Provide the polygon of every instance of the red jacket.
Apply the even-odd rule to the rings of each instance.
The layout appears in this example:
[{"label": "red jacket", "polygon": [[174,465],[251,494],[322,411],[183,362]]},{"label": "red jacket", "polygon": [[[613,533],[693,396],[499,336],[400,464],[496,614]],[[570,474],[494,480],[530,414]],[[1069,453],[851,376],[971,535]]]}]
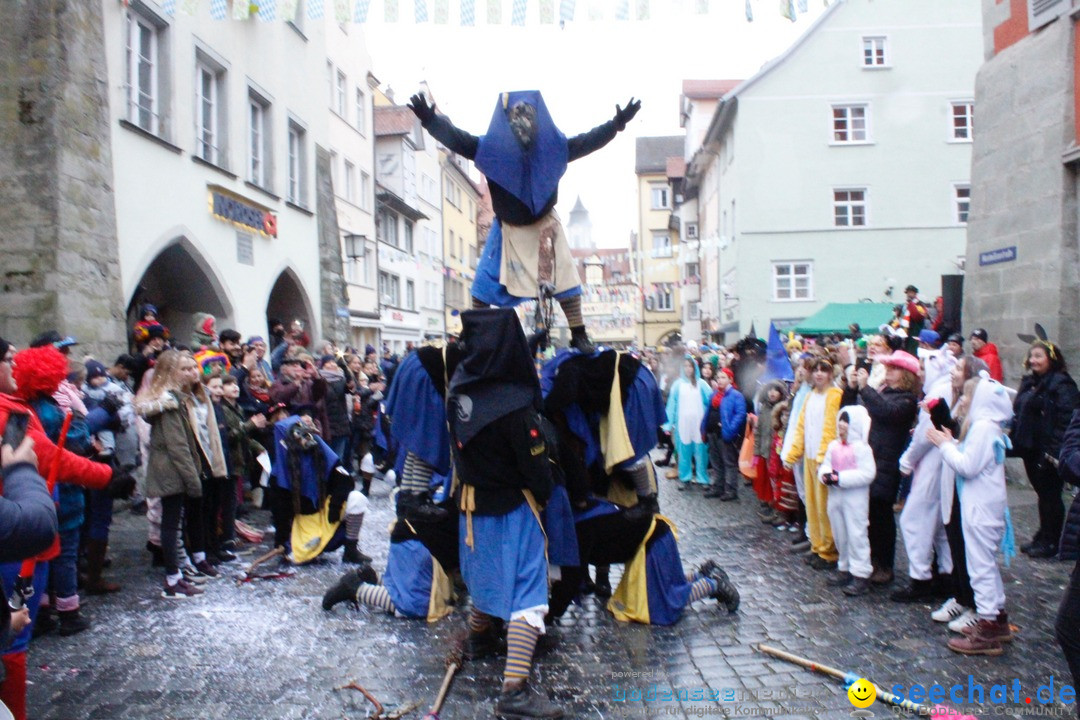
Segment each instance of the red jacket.
[{"label": "red jacket", "polygon": [[1003,372],[998,350],[993,343],[986,343],[981,349],[973,353],[975,357],[982,360],[987,364],[991,378],[999,382],[1003,382]]},{"label": "red jacket", "polygon": [[40,422],[29,405],[10,395],[0,393],[0,428],[6,427],[7,418],[12,411],[30,415],[26,434],[34,440],[34,450],[38,459],[38,471],[42,477],[48,478],[55,462],[59,464],[57,472],[57,481],[63,483],[95,490],[104,489],[110,482],[113,470],[107,465],[93,462],[66,450],[60,450],[47,436]]}]

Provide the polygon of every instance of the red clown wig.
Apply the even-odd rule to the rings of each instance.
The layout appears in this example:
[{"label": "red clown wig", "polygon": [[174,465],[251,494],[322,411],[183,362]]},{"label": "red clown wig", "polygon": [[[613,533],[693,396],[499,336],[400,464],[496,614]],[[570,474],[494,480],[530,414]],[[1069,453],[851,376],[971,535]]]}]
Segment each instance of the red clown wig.
[{"label": "red clown wig", "polygon": [[18,396],[28,400],[41,396],[51,396],[68,374],[68,359],[50,344],[42,347],[21,350],[15,356],[14,361],[13,376],[17,385]]}]

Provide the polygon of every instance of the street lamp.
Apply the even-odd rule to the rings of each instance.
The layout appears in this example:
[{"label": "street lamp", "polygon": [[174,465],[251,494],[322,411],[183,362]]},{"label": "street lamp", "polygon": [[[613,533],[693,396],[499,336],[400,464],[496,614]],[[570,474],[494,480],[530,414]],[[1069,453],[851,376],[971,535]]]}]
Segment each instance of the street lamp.
[{"label": "street lamp", "polygon": [[356,260],[365,256],[366,252],[367,237],[364,235],[359,235],[350,233],[344,235],[346,257],[351,260]]}]

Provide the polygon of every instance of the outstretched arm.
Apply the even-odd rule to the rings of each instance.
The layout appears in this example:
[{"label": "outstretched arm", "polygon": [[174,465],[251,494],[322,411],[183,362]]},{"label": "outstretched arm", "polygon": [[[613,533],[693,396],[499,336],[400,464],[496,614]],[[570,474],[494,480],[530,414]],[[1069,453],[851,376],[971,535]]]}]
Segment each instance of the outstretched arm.
[{"label": "outstretched arm", "polygon": [[477,137],[456,127],[446,116],[438,114],[434,105],[428,103],[425,97],[419,93],[411,97],[408,106],[420,120],[423,127],[436,139],[452,151],[471,160],[475,158],[479,142]]},{"label": "outstretched arm", "polygon": [[616,133],[625,129],[626,125],[637,113],[641,105],[640,100],[630,99],[625,109],[618,105],[613,119],[587,132],[573,137],[568,140],[568,160],[573,161],[591,153],[605,146],[615,137]]}]

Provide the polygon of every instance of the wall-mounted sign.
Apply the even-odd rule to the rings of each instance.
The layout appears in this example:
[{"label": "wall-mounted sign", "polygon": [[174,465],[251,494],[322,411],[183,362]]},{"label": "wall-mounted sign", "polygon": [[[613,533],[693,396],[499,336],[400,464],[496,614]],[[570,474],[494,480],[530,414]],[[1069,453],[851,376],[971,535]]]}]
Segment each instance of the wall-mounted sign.
[{"label": "wall-mounted sign", "polygon": [[257,232],[261,235],[269,237],[277,237],[277,217],[269,210],[218,186],[209,186],[209,208],[212,215],[221,220],[232,224],[241,229]]},{"label": "wall-mounted sign", "polygon": [[391,314],[392,320],[400,322],[404,320],[403,314],[394,310]]},{"label": "wall-mounted sign", "polygon": [[980,253],[979,256],[979,266],[985,266],[1014,261],[1018,258],[1017,246],[1007,247]]}]

